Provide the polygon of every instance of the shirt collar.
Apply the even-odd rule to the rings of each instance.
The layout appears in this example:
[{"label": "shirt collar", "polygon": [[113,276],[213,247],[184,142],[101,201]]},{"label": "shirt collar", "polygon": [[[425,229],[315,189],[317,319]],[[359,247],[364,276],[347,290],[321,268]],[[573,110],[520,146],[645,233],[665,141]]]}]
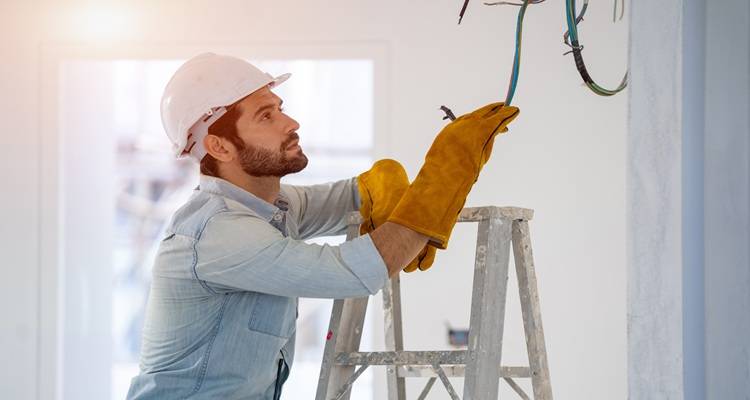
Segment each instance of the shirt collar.
[{"label": "shirt collar", "polygon": [[288,210],[289,200],[280,190],[279,195],[273,205],[249,192],[223,179],[201,174],[199,184],[198,190],[222,196],[238,202],[249,208],[267,221],[271,221],[274,215]]}]

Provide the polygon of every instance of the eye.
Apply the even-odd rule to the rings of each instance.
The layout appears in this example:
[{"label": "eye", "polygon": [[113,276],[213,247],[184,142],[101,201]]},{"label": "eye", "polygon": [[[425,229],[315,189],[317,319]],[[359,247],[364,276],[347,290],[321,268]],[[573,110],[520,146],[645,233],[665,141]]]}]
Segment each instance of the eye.
[{"label": "eye", "polygon": [[270,119],[271,114],[267,112],[262,115],[261,120],[265,120]]}]

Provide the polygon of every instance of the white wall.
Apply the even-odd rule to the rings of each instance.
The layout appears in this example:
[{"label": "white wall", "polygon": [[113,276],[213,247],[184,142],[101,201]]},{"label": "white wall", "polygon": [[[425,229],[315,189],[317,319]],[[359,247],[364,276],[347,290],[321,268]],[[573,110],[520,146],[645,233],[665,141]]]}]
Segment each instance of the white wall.
[{"label": "white wall", "polygon": [[[508,134],[497,140],[493,155],[466,205],[517,205],[537,210],[531,225],[554,395],[558,398],[626,398],[625,242],[625,135],[626,95],[600,99],[583,88],[569,56],[563,57],[564,6],[560,1],[530,7],[524,31],[524,47],[521,77],[515,103],[523,111]],[[388,47],[386,122],[376,130],[379,156],[400,159],[414,177],[433,136],[444,124],[437,109],[443,103],[459,113],[504,97],[512,55],[516,7],[483,7],[479,1],[472,2],[461,26],[455,26],[461,1],[351,1],[225,1],[220,3],[201,1],[148,2],[119,5],[126,30],[100,33],[124,44],[99,43],[111,52],[134,44],[171,45],[265,43],[350,43],[375,42]],[[45,313],[40,305],[40,251],[41,219],[52,211],[41,207],[43,155],[56,152],[46,148],[55,138],[40,136],[39,110],[45,99],[40,98],[40,86],[48,73],[40,65],[44,50],[62,43],[82,43],[91,39],[76,13],[103,2],[13,2],[0,4],[2,44],[0,70],[0,110],[6,122],[0,143],[6,151],[0,162],[0,181],[4,183],[0,234],[5,276],[0,285],[0,310],[3,316],[0,343],[13,363],[0,366],[0,386],[8,398],[35,399],[41,377],[48,368],[37,361],[48,358],[38,346]],[[444,321],[457,325],[468,323],[473,238],[468,228],[458,228],[449,248],[428,273],[416,273],[403,277],[406,348],[419,349],[445,346]],[[589,68],[596,79],[609,87],[618,83],[626,64],[627,23],[610,24],[611,4],[594,3],[581,33]],[[510,364],[525,362],[517,299],[508,301],[505,356]]]}]

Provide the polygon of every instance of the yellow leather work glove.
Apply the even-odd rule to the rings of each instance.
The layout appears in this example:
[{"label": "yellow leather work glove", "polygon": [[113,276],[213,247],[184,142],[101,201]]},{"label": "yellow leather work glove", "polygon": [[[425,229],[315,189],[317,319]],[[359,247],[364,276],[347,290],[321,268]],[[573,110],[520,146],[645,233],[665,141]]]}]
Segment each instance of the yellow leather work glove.
[{"label": "yellow leather work glove", "polygon": [[519,109],[512,106],[505,106],[501,103],[492,103],[460,117],[447,125],[443,129],[437,136],[425,157],[425,161],[417,177],[407,190],[387,220],[407,227],[430,237],[430,244],[440,249],[447,248],[449,237],[470,191],[482,168],[489,159],[496,134],[507,131],[506,127],[519,113]]},{"label": "yellow leather work glove", "polygon": [[[371,169],[357,177],[358,186],[361,202],[359,211],[363,219],[360,229],[360,234],[367,234],[384,223],[409,186],[408,177],[402,165],[395,160],[384,159],[376,162]],[[410,272],[421,266],[431,265],[434,259],[435,249],[430,246],[426,246],[420,253],[404,270]]]},{"label": "yellow leather work glove", "polygon": [[437,249],[433,246],[428,244],[423,248],[415,259],[408,265],[404,269],[405,272],[412,272],[418,269],[424,271],[430,268],[434,261]]}]

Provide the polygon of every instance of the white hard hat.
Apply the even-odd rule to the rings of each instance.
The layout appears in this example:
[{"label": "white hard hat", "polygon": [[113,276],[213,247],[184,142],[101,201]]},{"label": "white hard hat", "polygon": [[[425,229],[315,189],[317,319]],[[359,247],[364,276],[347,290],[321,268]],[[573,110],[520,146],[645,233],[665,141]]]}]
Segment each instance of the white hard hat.
[{"label": "white hard hat", "polygon": [[209,126],[218,120],[226,111],[226,107],[238,101],[257,90],[267,86],[272,87],[289,79],[289,73],[274,77],[260,70],[251,64],[238,58],[210,53],[203,53],[185,62],[175,73],[165,88],[161,103],[161,117],[164,128],[172,144],[177,158],[188,156],[199,162],[206,154],[202,139],[207,135]]}]

